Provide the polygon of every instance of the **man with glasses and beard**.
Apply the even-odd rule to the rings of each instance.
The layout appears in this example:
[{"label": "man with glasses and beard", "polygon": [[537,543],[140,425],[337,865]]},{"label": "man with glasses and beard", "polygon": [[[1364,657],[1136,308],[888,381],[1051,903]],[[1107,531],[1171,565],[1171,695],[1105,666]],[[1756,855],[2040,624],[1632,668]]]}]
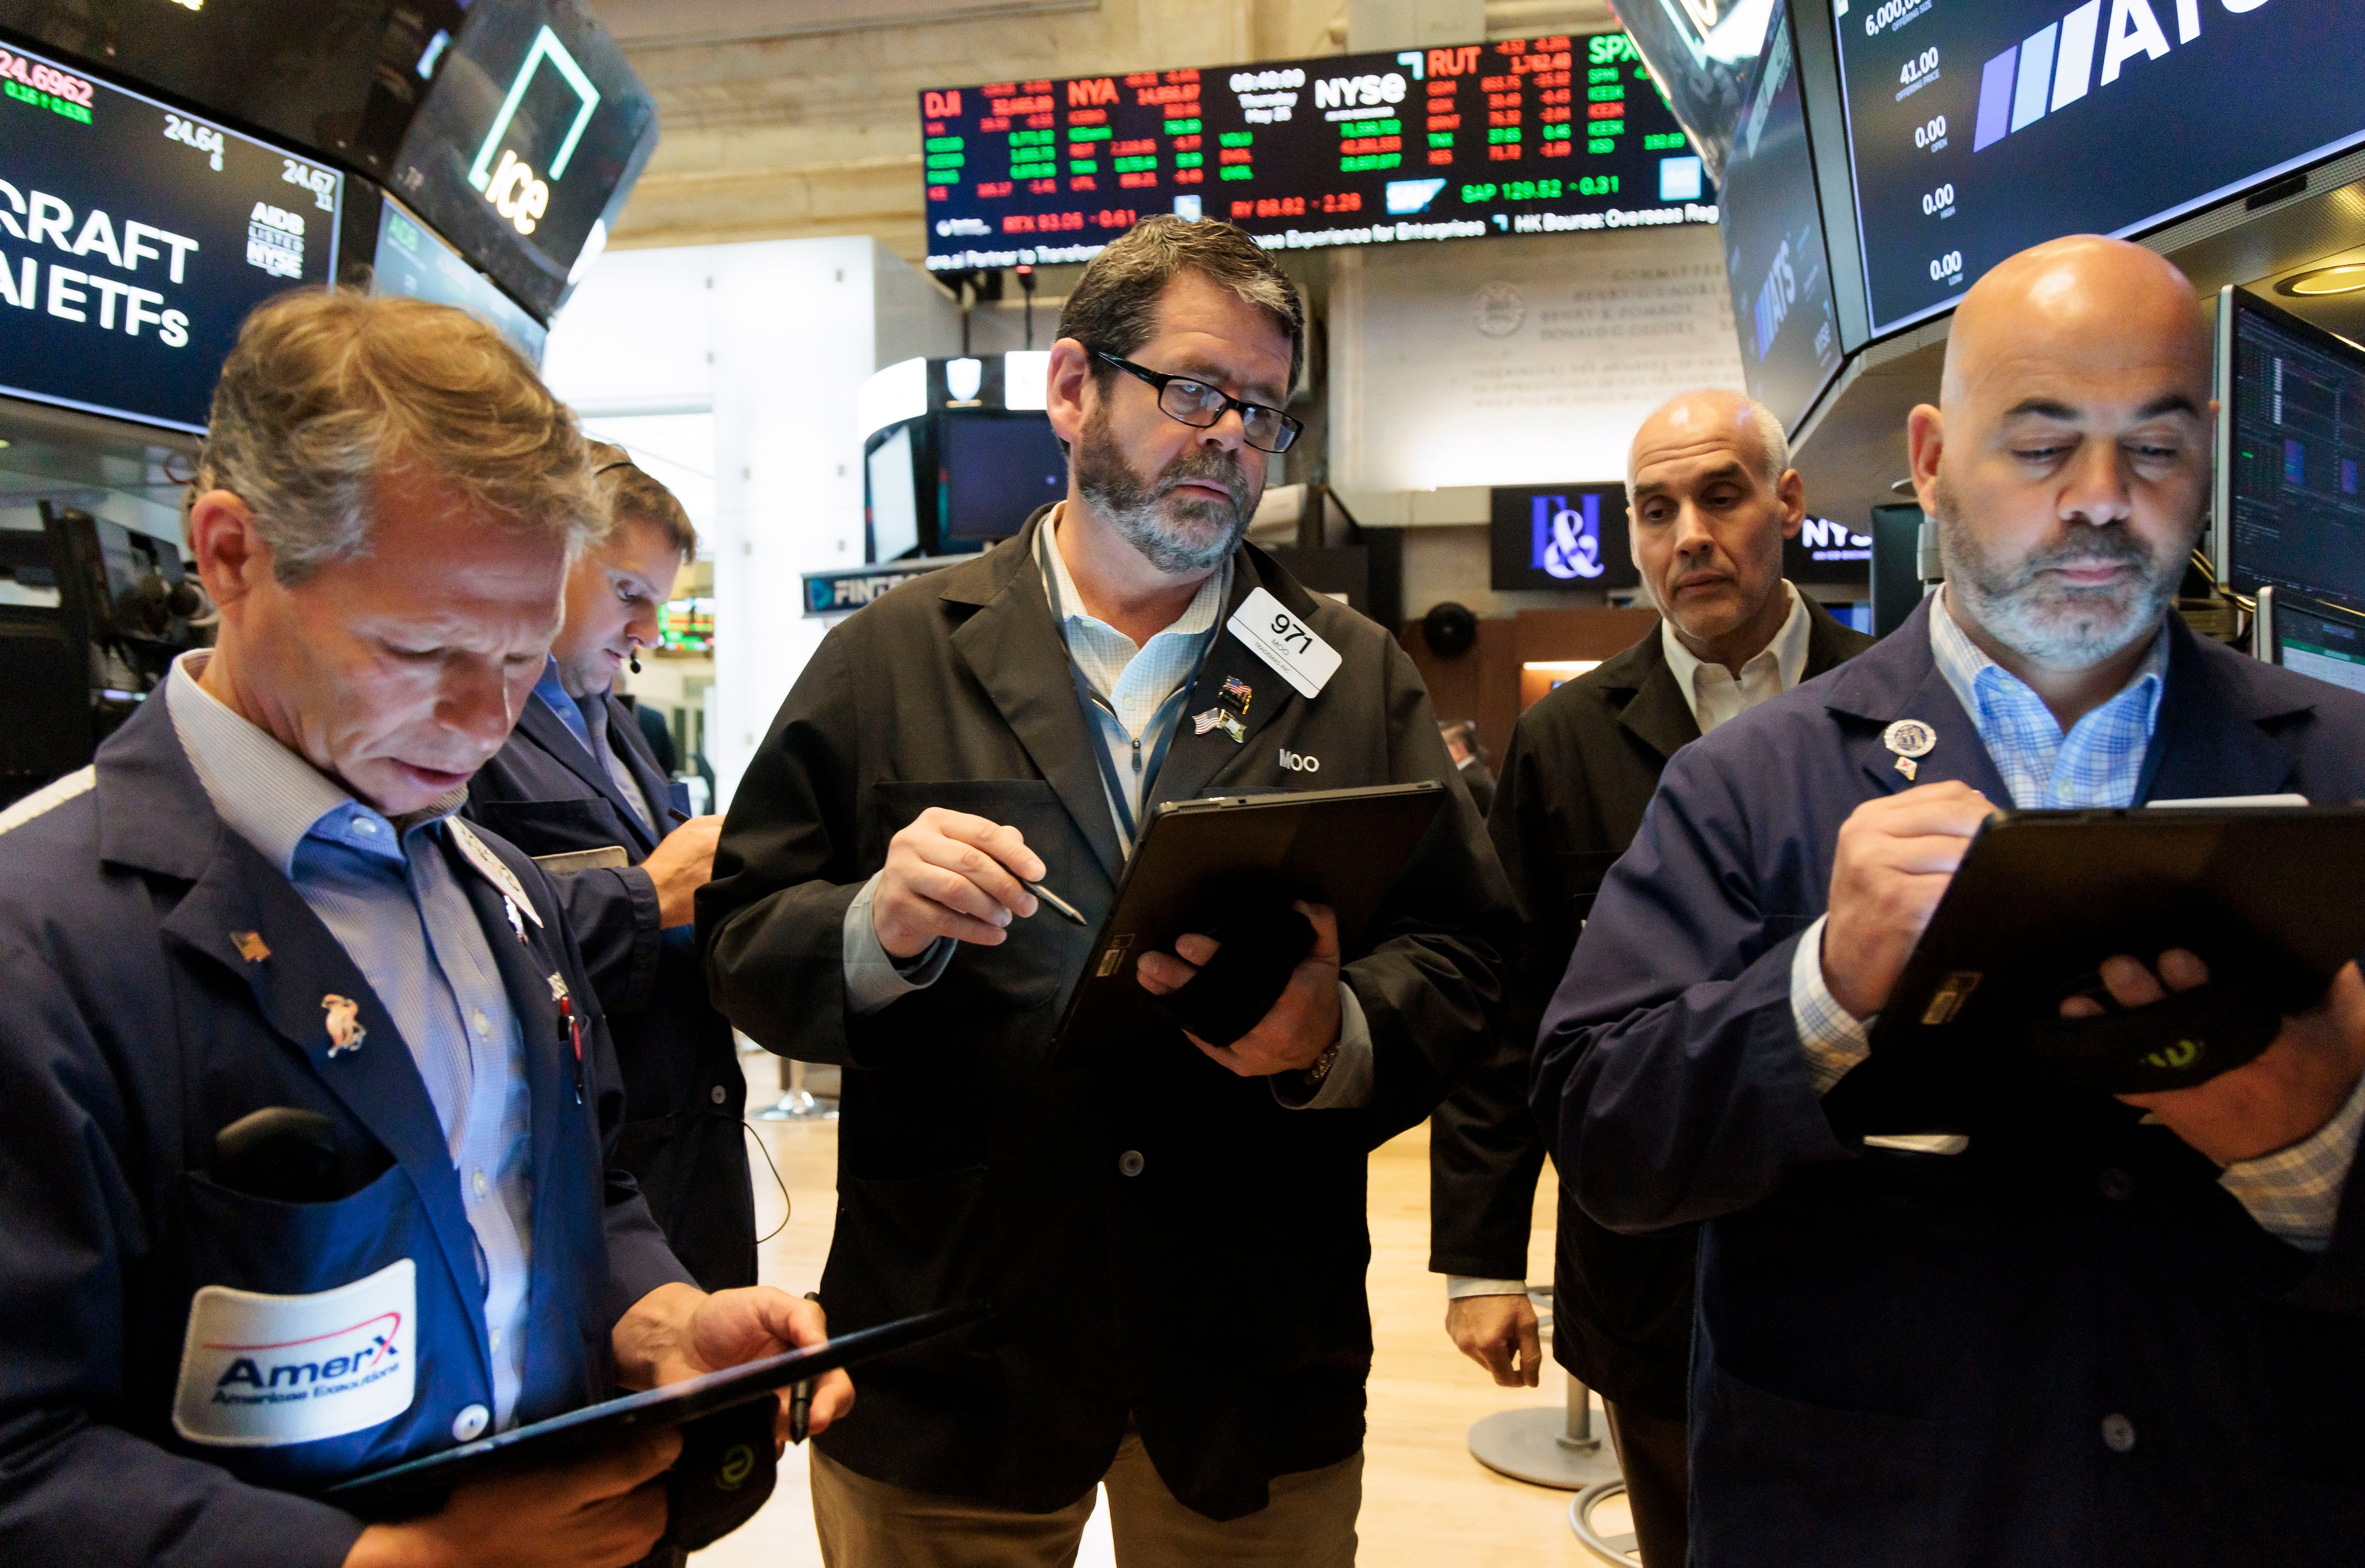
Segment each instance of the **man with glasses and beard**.
[{"label": "man with glasses and beard", "polygon": [[[1156,217],[1106,248],[1067,300],[1048,372],[1048,414],[1071,461],[1069,494],[982,558],[902,587],[833,630],[798,681],[739,788],[697,913],[714,998],[741,1029],[780,1054],[844,1065],[837,1224],[821,1295],[840,1329],[973,1298],[994,1303],[991,1325],[882,1363],[863,1383],[863,1414],[813,1460],[813,1496],[826,1562],[863,1567],[1069,1563],[1103,1486],[1122,1564],[1351,1564],[1371,1335],[1363,1291],[1367,1151],[1423,1117],[1480,1054],[1514,922],[1508,893],[1411,663],[1383,628],[1304,588],[1243,538],[1273,454],[1298,433],[1284,408],[1304,352],[1303,310],[1286,275],[1234,227]],[[1248,1035],[1218,1047],[1168,1026],[1102,1044],[1086,1069],[1051,1070],[1051,1036],[1143,823],[1166,801],[1417,780],[1446,782],[1448,809],[1356,947],[1342,953],[1330,911],[1302,903],[1317,938],[1276,1004]],[[1285,675],[1227,628],[1250,599],[1284,609],[1339,656],[1328,678]],[[1184,985],[1217,944],[1189,935],[1138,961],[1142,984],[1162,993]],[[1067,922],[1029,884],[1073,904],[1086,924]]]},{"label": "man with glasses and beard", "polygon": [[[1564,1180],[1594,1219],[1631,1233],[1704,1220],[1692,1359],[1692,1562],[1696,1564],[2324,1564],[2354,1562],[2365,1514],[2364,1206],[2351,1173],[2365,1105],[2365,986],[2354,963],[2255,1060],[2189,1089],[2113,1098],[2028,1079],[1968,1127],[1935,1137],[1870,1054],[1866,1034],[1981,822],[1996,808],[2096,808],[2293,793],[2325,803],[2365,796],[2365,700],[2199,640],[2168,610],[2199,532],[2211,469],[2210,342],[2190,285],[2166,260],[2132,243],[2079,236],[2009,258],[1969,290],[1951,323],[1940,407],[1913,409],[1908,436],[1917,492],[1938,523],[1947,585],[1873,650],[1721,727],[1672,759],[1634,846],[1611,872],[1545,1024],[1532,1091]],[[2137,1008],[2206,980],[2195,955],[2179,949],[2110,958],[2100,979],[2119,1005]]]}]

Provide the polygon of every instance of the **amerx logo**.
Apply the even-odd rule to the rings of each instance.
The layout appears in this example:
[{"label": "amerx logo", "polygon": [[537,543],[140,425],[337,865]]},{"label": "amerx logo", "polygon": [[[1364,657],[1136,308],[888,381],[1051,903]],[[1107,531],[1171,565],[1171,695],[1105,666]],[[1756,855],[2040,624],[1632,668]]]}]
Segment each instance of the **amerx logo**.
[{"label": "amerx logo", "polygon": [[[2155,61],[2169,52],[2171,44],[2152,0],[2111,0],[2106,21],[2102,0],[2090,0],[1989,61],[1983,68],[1973,148],[1975,152],[2088,95],[2094,87],[2111,85],[2137,56]],[[2179,44],[2190,44],[2201,38],[2201,0],[2159,0],[2172,15]],[[2266,0],[2221,0],[2227,10],[2237,14],[2258,9]]]}]

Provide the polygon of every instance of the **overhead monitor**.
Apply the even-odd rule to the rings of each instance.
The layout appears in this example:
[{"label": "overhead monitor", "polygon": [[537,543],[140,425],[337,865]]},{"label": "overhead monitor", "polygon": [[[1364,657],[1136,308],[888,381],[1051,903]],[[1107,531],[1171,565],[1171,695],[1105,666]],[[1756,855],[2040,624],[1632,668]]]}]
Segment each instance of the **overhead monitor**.
[{"label": "overhead monitor", "polygon": [[1630,555],[1627,499],[1620,482],[1496,487],[1491,492],[1491,585],[1496,590],[1539,589],[1629,590],[1640,587],[1640,576]]},{"label": "overhead monitor", "polygon": [[1807,133],[1795,40],[1785,6],[1777,6],[1764,57],[1731,138],[1721,199],[1723,240],[1744,378],[1750,395],[1772,409],[1793,434],[1842,365],[1843,351],[1828,254]]},{"label": "overhead monitor", "polygon": [[265,298],[292,287],[324,286],[334,274],[342,174],[320,163],[19,49],[0,50],[0,393],[190,431],[203,431],[219,372],[247,314]]},{"label": "overhead monitor", "polygon": [[929,268],[957,270],[1085,261],[1142,217],[1161,213],[1228,218],[1272,248],[1298,249],[1716,222],[1715,190],[1626,34],[1604,33],[1219,67],[947,87],[921,94]]},{"label": "overhead monitor", "polygon": [[392,191],[545,320],[600,251],[658,137],[655,104],[618,48],[581,0],[520,0],[506,5],[476,4],[436,69],[434,82],[401,143],[387,183]]},{"label": "overhead monitor", "polygon": [[892,561],[919,547],[919,518],[911,424],[904,424],[897,428],[867,454],[868,511],[871,548],[867,559],[873,563]]},{"label": "overhead monitor", "polygon": [[538,366],[541,363],[549,330],[516,303],[421,221],[389,198],[382,201],[373,270],[375,289],[454,306],[476,315],[508,336]]},{"label": "overhead monitor", "polygon": [[2365,694],[2365,615],[2279,593],[2273,596],[2270,660],[2294,671]]},{"label": "overhead monitor", "polygon": [[1877,336],[1951,308],[1987,269],[2029,245],[2068,233],[2136,234],[2365,141],[2365,34],[2349,0],[1836,0],[1833,7],[1871,330]]},{"label": "overhead monitor", "polygon": [[943,540],[981,543],[1014,536],[1035,510],[1065,498],[1068,481],[1067,461],[1045,413],[975,409],[945,411],[936,416],[940,477],[938,491]]},{"label": "overhead monitor", "polygon": [[225,118],[295,148],[381,177],[454,35],[462,28],[468,0],[269,0],[268,5],[216,0],[0,0],[0,26],[40,50]]},{"label": "overhead monitor", "polygon": [[2219,578],[2245,595],[2270,585],[2365,610],[2365,350],[2236,287],[2219,296],[2220,455],[2215,511],[2220,540]]}]

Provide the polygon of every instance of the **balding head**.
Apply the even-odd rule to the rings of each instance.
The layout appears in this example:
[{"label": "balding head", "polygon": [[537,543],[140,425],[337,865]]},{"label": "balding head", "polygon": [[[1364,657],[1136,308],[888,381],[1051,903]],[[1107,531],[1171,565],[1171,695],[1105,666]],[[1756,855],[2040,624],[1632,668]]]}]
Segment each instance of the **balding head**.
[{"label": "balding head", "polygon": [[1735,669],[1760,652],[1779,630],[1790,609],[1781,580],[1782,542],[1796,534],[1804,518],[1804,484],[1789,466],[1787,442],[1779,421],[1761,405],[1732,390],[1708,389],[1680,395],[1646,418],[1631,443],[1627,478],[1631,551],[1648,596],[1695,655]]},{"label": "balding head", "polygon": [[2026,679],[2042,671],[2057,681],[2138,658],[2166,611],[2197,535],[2210,472],[2211,347],[2197,299],[2184,276],[2160,255],[2124,241],[2080,235],[2034,247],[1995,266],[1965,296],[1951,326],[1939,408],[1917,407],[1908,425],[1914,478],[1922,507],[1938,521],[1950,612],[1991,655]]},{"label": "balding head", "polygon": [[1788,446],[1779,420],[1765,406],[1737,392],[1713,388],[1682,393],[1665,402],[1647,416],[1630,444],[1627,480],[1630,501],[1634,498],[1637,470],[1667,455],[1698,452],[1712,446],[1735,453],[1770,487],[1777,486],[1789,465]]}]

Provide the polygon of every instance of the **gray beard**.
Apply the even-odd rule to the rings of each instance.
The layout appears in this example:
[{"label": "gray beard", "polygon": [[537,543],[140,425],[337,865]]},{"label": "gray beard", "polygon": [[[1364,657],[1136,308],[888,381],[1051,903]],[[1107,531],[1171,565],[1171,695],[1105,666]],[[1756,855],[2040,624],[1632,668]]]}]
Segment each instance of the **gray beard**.
[{"label": "gray beard", "polygon": [[[1149,481],[1133,470],[1110,431],[1104,414],[1097,414],[1080,432],[1072,453],[1078,491],[1107,522],[1157,569],[1170,576],[1204,575],[1224,563],[1244,534],[1256,504],[1237,455],[1216,449],[1194,445]],[[1177,499],[1171,494],[1177,485],[1193,480],[1216,483],[1231,498],[1228,503],[1199,498]]]},{"label": "gray beard", "polygon": [[[2110,659],[2156,631],[2183,577],[2191,542],[2168,558],[2156,558],[2124,522],[2067,525],[2061,534],[2018,560],[2001,560],[1989,554],[1942,480],[1936,489],[1936,521],[1949,599],[1984,630],[2037,668],[2064,672],[2090,668]],[[2062,567],[2126,563],[2135,574],[2102,587],[2073,586],[2047,574]]]}]

